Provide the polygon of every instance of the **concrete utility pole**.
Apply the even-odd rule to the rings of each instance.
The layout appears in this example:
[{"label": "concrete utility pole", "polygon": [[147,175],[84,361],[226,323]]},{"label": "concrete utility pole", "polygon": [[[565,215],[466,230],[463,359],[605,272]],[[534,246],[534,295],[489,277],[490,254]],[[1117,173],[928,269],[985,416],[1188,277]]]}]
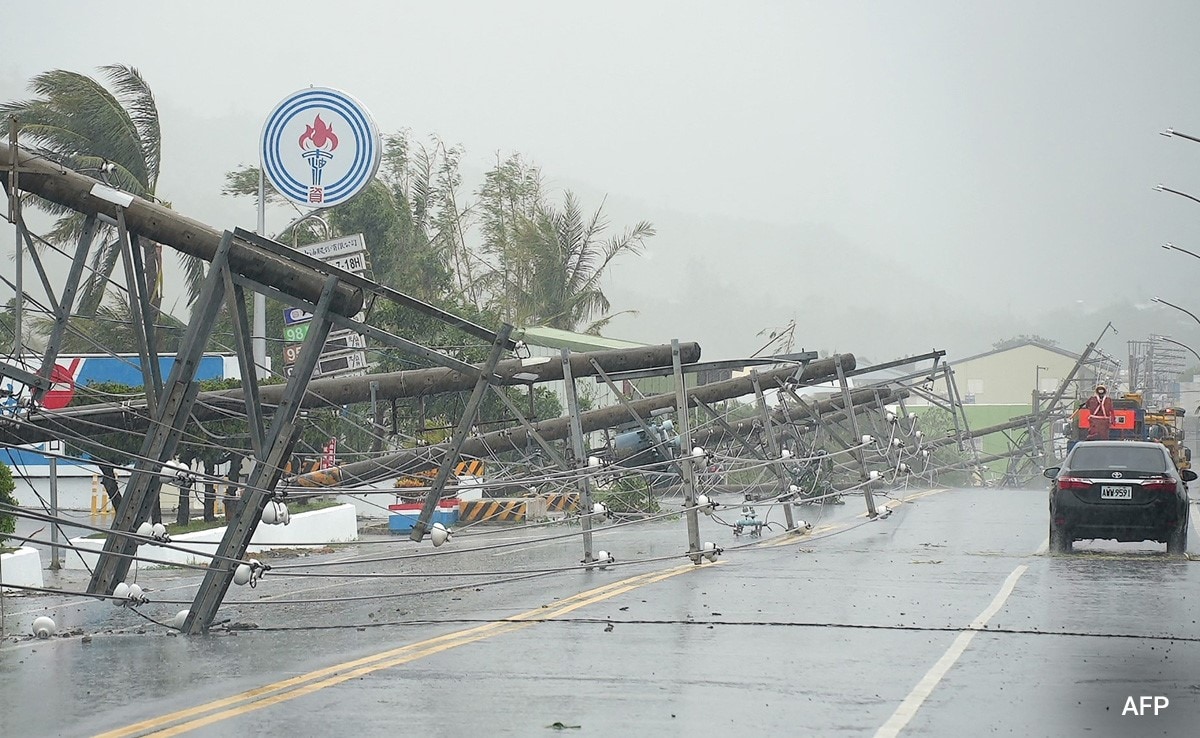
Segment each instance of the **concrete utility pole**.
[{"label": "concrete utility pole", "polygon": [[[118,208],[124,207],[124,218],[129,231],[211,263],[223,237],[220,231],[156,203],[116,190],[96,180],[19,150],[6,143],[0,143],[0,167],[11,168],[15,161],[20,169],[19,189],[87,215],[98,215],[116,224]],[[326,275],[236,238],[228,251],[229,270],[257,282],[273,286],[285,294],[314,304],[320,299]],[[331,311],[346,317],[355,316],[362,308],[364,299],[362,289],[340,284],[331,304]]]},{"label": "concrete utility pole", "polygon": [[[384,456],[297,476],[295,484],[305,487],[322,487],[362,484],[442,463],[447,449],[444,443],[423,448],[405,449]],[[653,411],[665,408],[678,408],[676,394],[672,392],[582,413],[580,419],[583,434],[627,423],[631,413],[649,420]],[[460,450],[463,456],[483,456],[498,452],[524,449],[532,439],[530,428],[514,427],[467,439]],[[754,389],[749,378],[735,378],[690,389],[686,393],[689,403],[693,397],[710,404],[731,398],[751,394]],[[760,380],[767,383],[795,377],[801,382],[811,382],[836,376],[835,356],[810,363],[799,371],[794,366],[760,373]],[[568,416],[534,423],[531,427],[546,440],[560,440],[569,437],[571,420]],[[856,360],[852,354],[842,354],[843,366],[853,368]]]},{"label": "concrete utility pole", "polygon": [[478,374],[475,385],[468,399],[462,415],[448,446],[447,454],[440,464],[419,516],[410,533],[410,540],[420,541],[425,533],[431,529],[433,516],[445,485],[448,481],[454,464],[460,456],[462,445],[475,424],[477,413],[495,370],[513,329],[512,325],[504,323],[498,333],[487,358]]},{"label": "concrete utility pole", "polygon": [[[300,403],[302,408],[325,408],[372,401],[371,386],[376,385],[375,398],[379,401],[424,396],[447,392],[473,390],[478,375],[439,367],[357,377],[313,379]],[[144,432],[151,426],[145,400],[127,403],[106,403],[70,408],[33,418],[18,426],[0,427],[0,444],[18,445],[60,438],[66,435],[91,435],[99,425],[133,433]],[[627,349],[571,354],[571,372],[576,377],[596,375],[594,359],[606,373],[671,365],[670,345],[658,345]],[[515,386],[563,379],[562,362],[543,358],[503,360],[497,365],[492,386]],[[240,389],[200,393],[191,416],[199,421],[223,419],[246,411],[245,399],[248,387]],[[285,385],[259,387],[256,405],[278,405],[283,396]],[[700,359],[701,349],[696,342],[681,343],[681,360],[686,363],[694,363]],[[535,374],[537,379],[516,378],[524,374]]]},{"label": "concrete utility pole", "polygon": [[[762,429],[765,442],[770,456],[771,464],[778,479],[778,490],[781,495],[788,491],[786,469],[781,457],[781,451],[772,421],[770,412],[756,370],[751,369],[750,375],[756,398],[756,403],[763,425]],[[796,529],[792,507],[790,501],[784,503],[783,508],[787,531]]]},{"label": "concrete utility pole", "polygon": [[[570,421],[571,455],[576,469],[586,470],[588,462],[585,452],[584,434],[582,430],[581,415],[578,401],[577,388],[571,370],[571,351],[564,348],[561,352],[560,368],[564,375],[564,385]],[[593,540],[591,514],[585,514],[581,520],[584,557],[581,562],[588,564],[593,561]],[[582,510],[588,513],[592,510],[591,484],[588,476],[582,476],[578,481]]]},{"label": "concrete utility pole", "polygon": [[692,452],[690,425],[690,403],[686,396],[686,385],[679,357],[679,341],[673,341],[673,366],[675,385],[675,401],[677,425],[681,447],[681,456],[680,461],[685,498],[684,503],[686,509],[685,514],[691,560],[697,565],[701,563],[698,513],[694,465],[695,461]]},{"label": "concrete utility pole", "polygon": [[[807,403],[784,410],[776,409],[770,415],[772,422],[780,424],[800,422],[838,422],[848,417],[843,413],[838,413],[845,409],[845,399],[839,395],[819,402]],[[741,437],[749,436],[761,426],[762,421],[756,417],[727,424],[729,429],[721,426],[697,434],[693,443],[704,446],[714,444],[730,436],[731,431]],[[852,409],[857,413],[895,402],[908,396],[907,391],[880,389],[877,397],[871,389],[851,390],[850,400]]]},{"label": "concrete utility pole", "polygon": [[[14,317],[14,339],[12,353],[19,360],[23,350],[23,266],[24,260],[21,215],[20,211],[19,182],[20,167],[16,163],[12,163],[9,172],[9,219],[15,229],[15,257],[14,280],[15,284]],[[18,151],[18,119],[14,116],[10,116],[9,145],[12,151]]]}]

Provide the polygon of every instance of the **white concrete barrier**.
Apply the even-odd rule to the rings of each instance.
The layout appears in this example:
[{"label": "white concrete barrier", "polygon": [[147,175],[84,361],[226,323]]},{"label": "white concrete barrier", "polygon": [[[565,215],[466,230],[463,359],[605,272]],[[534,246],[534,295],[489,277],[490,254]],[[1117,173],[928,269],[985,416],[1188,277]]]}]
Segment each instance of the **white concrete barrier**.
[{"label": "white concrete barrier", "polygon": [[[289,525],[258,525],[247,553],[257,553],[275,548],[315,548],[330,543],[353,541],[359,539],[354,505],[344,504],[333,507],[291,515]],[[226,528],[222,527],[172,537],[171,545],[188,548],[184,551],[148,544],[139,547],[138,555],[171,564],[140,564],[144,566],[160,566],[174,564],[206,565],[216,549],[216,544],[223,538]],[[76,538],[71,540],[71,544],[97,552],[64,551],[64,568],[83,569],[85,560],[88,567],[96,566],[99,551],[103,549],[104,539],[90,538]]]},{"label": "white concrete barrier", "polygon": [[0,581],[8,585],[17,585],[29,587],[43,587],[44,583],[40,555],[37,549],[30,547],[22,547],[11,553],[0,554]]}]

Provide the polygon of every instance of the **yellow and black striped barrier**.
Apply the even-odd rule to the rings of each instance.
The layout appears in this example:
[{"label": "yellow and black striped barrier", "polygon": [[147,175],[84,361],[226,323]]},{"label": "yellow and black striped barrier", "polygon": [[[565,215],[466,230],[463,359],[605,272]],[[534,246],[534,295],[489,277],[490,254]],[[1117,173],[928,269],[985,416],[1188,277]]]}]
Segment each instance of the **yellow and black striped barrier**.
[{"label": "yellow and black striped barrier", "polygon": [[456,464],[454,472],[456,476],[462,476],[467,475],[479,477],[483,477],[485,473],[485,467],[484,462],[478,459],[461,460]]},{"label": "yellow and black striped barrier", "polygon": [[[393,485],[398,488],[408,488],[429,486],[435,478],[439,469],[435,467],[400,476]],[[483,461],[476,459],[460,460],[454,468],[453,473],[455,478],[470,476],[481,478],[485,475],[485,466]]]},{"label": "yellow and black striped barrier", "polygon": [[579,511],[581,507],[579,493],[571,493],[549,493],[543,496],[545,497],[548,512],[569,513],[574,513]]},{"label": "yellow and black striped barrier", "polygon": [[505,499],[462,500],[459,504],[459,524],[486,522],[525,522],[528,512],[528,500],[522,499]]}]

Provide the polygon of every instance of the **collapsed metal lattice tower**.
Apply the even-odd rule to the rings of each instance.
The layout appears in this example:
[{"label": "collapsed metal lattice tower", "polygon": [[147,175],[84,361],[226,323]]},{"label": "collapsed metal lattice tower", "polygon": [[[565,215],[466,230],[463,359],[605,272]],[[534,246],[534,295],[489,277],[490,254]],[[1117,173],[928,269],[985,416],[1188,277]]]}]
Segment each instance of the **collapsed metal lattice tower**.
[{"label": "collapsed metal lattice tower", "polygon": [[[4,368],[33,391],[26,410],[36,415],[40,395],[49,389],[52,370],[71,314],[88,252],[100,221],[114,226],[126,261],[126,275],[150,423],[87,591],[108,595],[126,575],[143,539],[134,533],[148,519],[162,483],[161,469],[174,455],[197,399],[196,371],[222,305],[227,305],[233,320],[237,352],[243,380],[243,405],[250,427],[254,464],[242,503],[216,551],[183,629],[195,633],[208,628],[280,477],[282,466],[298,437],[297,415],[323,344],[332,326],[352,329],[375,340],[474,378],[476,384],[459,429],[468,428],[502,352],[514,348],[508,325],[495,332],[392,289],[295,252],[281,244],[239,229],[221,232],[160,205],[126,193],[18,148],[14,136],[9,144],[0,144],[0,166],[8,170],[5,186],[11,204],[9,216],[29,251],[52,306],[55,321],[38,372]],[[138,261],[146,242],[156,242],[211,263],[168,379],[158,375],[157,345],[145,272]],[[314,312],[296,366],[267,425],[254,368],[245,299],[247,289]],[[483,367],[469,365],[426,347],[355,320],[368,294],[423,313],[493,343],[492,353]],[[87,218],[67,278],[58,295],[39,259],[21,212],[21,191],[84,214]],[[31,442],[27,417],[10,419],[10,441]],[[433,511],[423,516],[423,528]],[[455,438],[460,446],[465,432]]]},{"label": "collapsed metal lattice tower", "polygon": [[1130,391],[1141,392],[1146,407],[1165,407],[1178,405],[1180,399],[1178,378],[1187,366],[1187,356],[1184,348],[1164,336],[1152,335],[1147,340],[1132,340],[1128,342],[1129,360],[1128,367]]},{"label": "collapsed metal lattice tower", "polygon": [[[566,382],[569,416],[532,423],[510,405],[521,426],[472,437],[475,411],[485,393],[526,373],[529,366],[500,360],[513,346],[507,325],[493,331],[365,279],[294,252],[283,245],[238,229],[222,232],[11,146],[0,145],[0,166],[11,170],[9,184],[89,217],[64,286],[56,297],[49,275],[34,261],[52,304],[55,325],[38,371],[17,377],[34,388],[27,414],[0,428],[0,441],[13,444],[42,440],[69,429],[70,421],[94,422],[115,411],[146,435],[88,591],[107,595],[124,578],[144,538],[135,534],[159,493],[162,467],[174,454],[189,418],[198,412],[196,370],[222,304],[231,311],[244,388],[206,398],[206,405],[243,412],[249,421],[254,463],[240,506],[212,558],[182,630],[202,633],[213,621],[266,505],[272,500],[299,429],[299,410],[308,403],[351,403],[365,399],[370,380],[396,397],[468,390],[471,396],[449,443],[392,453],[296,480],[303,486],[378,480],[416,466],[438,468],[412,538],[420,540],[427,532],[432,511],[459,456],[522,450],[536,444],[566,469],[586,466],[584,439],[587,433],[672,411],[676,414],[683,453],[675,460],[685,492],[689,554],[699,562],[699,541],[695,523],[696,480],[691,443],[722,444],[771,469],[790,529],[794,524],[787,494],[789,471],[784,452],[790,445],[812,447],[827,444],[849,455],[846,472],[862,492],[869,515],[876,515],[870,484],[879,479],[899,480],[926,443],[912,426],[900,434],[897,414],[883,411],[912,394],[934,396],[923,387],[936,378],[945,381],[954,430],[951,442],[979,461],[951,370],[937,364],[942,352],[859,369],[852,355],[791,360],[689,390],[684,381],[684,366],[698,359],[699,346],[678,343],[607,357],[565,355],[541,368],[537,381],[559,379]],[[126,271],[146,394],[144,405],[136,409],[104,407],[39,417],[36,399],[47,387],[92,240],[101,222],[116,227],[128,267]],[[144,271],[137,260],[149,240],[207,260],[211,265],[169,378],[156,376],[157,346]],[[244,297],[250,290],[311,311],[314,318],[292,376],[282,390],[257,386]],[[309,382],[323,341],[333,326],[355,330],[383,345],[397,347],[442,368],[353,381]],[[476,367],[352,319],[368,299],[384,299],[422,312],[493,344],[487,361]],[[622,401],[616,406],[583,413],[573,395],[576,377],[591,373],[610,385],[623,371],[656,366],[674,378],[674,392]],[[726,423],[712,407],[725,399],[754,395],[755,418],[749,422]],[[910,365],[919,360],[933,360],[933,368],[855,386],[850,381],[866,372]],[[805,399],[797,389],[827,383],[828,397]],[[713,426],[691,430],[692,413],[711,415]],[[32,250],[33,242],[16,207],[12,220]],[[571,440],[568,454],[559,454],[554,441]],[[764,396],[775,391],[782,399],[771,409]],[[585,507],[590,499],[586,478],[579,484]],[[585,537],[585,562],[591,560],[590,537]]]}]

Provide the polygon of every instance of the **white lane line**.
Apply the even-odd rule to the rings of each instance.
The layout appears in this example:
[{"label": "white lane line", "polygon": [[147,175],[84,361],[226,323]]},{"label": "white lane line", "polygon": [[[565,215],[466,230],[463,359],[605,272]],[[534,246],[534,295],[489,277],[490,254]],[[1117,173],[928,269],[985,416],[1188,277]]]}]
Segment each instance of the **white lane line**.
[{"label": "white lane line", "polygon": [[965,631],[959,634],[948,649],[916,685],[883,726],[875,733],[875,738],[895,738],[911,720],[936,687],[961,656],[976,635],[1003,606],[1028,566],[1023,564],[1017,567],[1008,577],[988,607],[973,620]]}]

